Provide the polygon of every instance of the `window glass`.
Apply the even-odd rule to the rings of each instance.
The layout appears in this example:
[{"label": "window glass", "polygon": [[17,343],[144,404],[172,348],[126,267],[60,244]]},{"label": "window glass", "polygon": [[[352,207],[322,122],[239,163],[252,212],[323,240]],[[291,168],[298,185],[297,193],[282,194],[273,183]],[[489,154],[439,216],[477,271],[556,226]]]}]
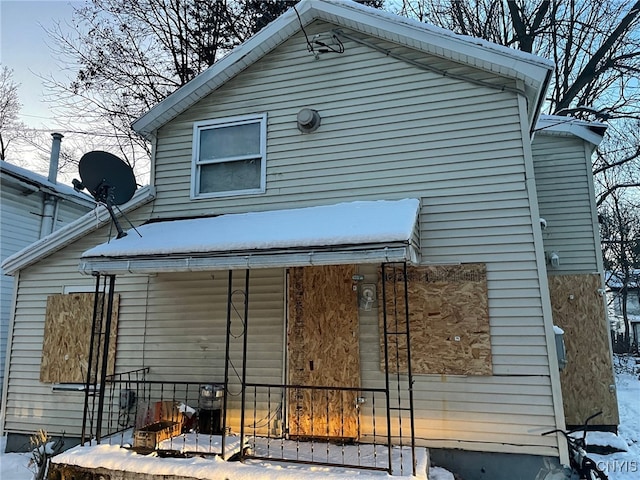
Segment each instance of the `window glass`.
[{"label": "window glass", "polygon": [[201,130],[200,135],[200,161],[248,155],[260,155],[260,122],[246,124],[206,129]]},{"label": "window glass", "polygon": [[192,198],[196,198],[261,193],[265,192],[266,164],[266,141],[265,137],[266,115],[237,117],[227,119],[198,122],[194,125],[194,146],[192,178]]},{"label": "window glass", "polygon": [[261,164],[260,159],[252,159],[250,160],[244,160],[207,164],[201,166],[200,175],[200,184],[199,188],[200,192],[223,192],[239,190],[247,190],[260,188],[261,182]]}]

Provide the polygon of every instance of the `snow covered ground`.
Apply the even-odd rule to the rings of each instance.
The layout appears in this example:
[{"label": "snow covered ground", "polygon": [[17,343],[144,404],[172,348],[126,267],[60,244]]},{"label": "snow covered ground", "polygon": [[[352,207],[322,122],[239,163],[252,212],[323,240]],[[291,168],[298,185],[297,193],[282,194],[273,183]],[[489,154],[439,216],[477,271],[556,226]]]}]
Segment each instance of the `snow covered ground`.
[{"label": "snow covered ground", "polygon": [[587,437],[587,442],[596,445],[606,444],[614,446],[619,446],[614,442],[622,440],[622,447],[626,444],[628,450],[624,452],[602,455],[591,454],[589,455],[608,476],[610,480],[640,480],[640,364],[636,364],[634,358],[623,358],[622,362],[618,356],[615,362],[622,367],[617,369],[616,378],[619,411],[620,417],[619,436],[613,439],[601,438],[593,438]]},{"label": "snow covered ground", "polygon": [[[619,368],[616,377],[621,424],[619,430],[619,436],[595,432],[588,435],[587,442],[596,445],[609,445],[626,451],[605,455],[589,454],[608,476],[610,480],[640,480],[640,371],[640,365],[636,365],[633,358],[624,359],[623,368]],[[336,480],[355,477],[359,480],[378,480],[389,477],[384,473],[365,471],[356,471],[342,472],[338,469],[318,466],[270,464],[263,462],[257,462],[244,464],[219,460],[187,459],[174,459],[165,465],[170,470],[160,473],[171,474],[183,474],[187,471],[201,478],[228,478],[234,480],[246,480],[313,479]],[[29,465],[31,454],[0,453],[0,480],[31,480],[36,467]],[[121,467],[129,462],[136,463],[140,460],[144,472],[148,472],[149,465],[154,462],[146,463],[144,458],[132,452],[120,449],[114,446],[102,445],[100,454]],[[453,474],[441,468],[431,467],[429,471],[429,480],[454,480]],[[425,470],[426,455],[419,455],[419,469]],[[0,452],[4,452],[5,437],[0,443]],[[83,456],[80,448],[75,455]],[[73,455],[73,451],[67,451],[65,455]],[[406,476],[392,478],[410,478]]]}]

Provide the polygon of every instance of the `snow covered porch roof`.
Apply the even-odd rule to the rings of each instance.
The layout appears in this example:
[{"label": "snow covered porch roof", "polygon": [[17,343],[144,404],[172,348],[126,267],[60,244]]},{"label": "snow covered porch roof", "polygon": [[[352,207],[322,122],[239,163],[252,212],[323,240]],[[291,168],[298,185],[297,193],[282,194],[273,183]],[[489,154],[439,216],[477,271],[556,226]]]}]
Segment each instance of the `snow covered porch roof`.
[{"label": "snow covered porch roof", "polygon": [[83,252],[79,268],[82,273],[119,274],[217,270],[339,264],[375,263],[401,261],[418,262],[417,225],[420,202],[416,199],[360,201],[332,205],[239,214],[227,214],[214,217],[156,222],[147,224],[129,231],[127,236],[100,245]]}]

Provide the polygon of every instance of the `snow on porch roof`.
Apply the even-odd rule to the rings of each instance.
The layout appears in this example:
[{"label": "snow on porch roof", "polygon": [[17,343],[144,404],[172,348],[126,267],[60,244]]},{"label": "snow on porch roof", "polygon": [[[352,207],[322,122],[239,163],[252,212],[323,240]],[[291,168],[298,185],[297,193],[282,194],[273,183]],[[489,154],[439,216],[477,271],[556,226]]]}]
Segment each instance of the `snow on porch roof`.
[{"label": "snow on porch roof", "polygon": [[239,268],[261,268],[283,266],[348,263],[366,263],[388,261],[417,261],[417,252],[412,240],[418,217],[419,203],[417,199],[360,201],[332,205],[239,214],[226,214],[215,217],[167,221],[145,224],[136,230],[130,230],[127,236],[92,248],[83,253],[80,268],[83,273],[146,273],[164,271],[184,271]]}]

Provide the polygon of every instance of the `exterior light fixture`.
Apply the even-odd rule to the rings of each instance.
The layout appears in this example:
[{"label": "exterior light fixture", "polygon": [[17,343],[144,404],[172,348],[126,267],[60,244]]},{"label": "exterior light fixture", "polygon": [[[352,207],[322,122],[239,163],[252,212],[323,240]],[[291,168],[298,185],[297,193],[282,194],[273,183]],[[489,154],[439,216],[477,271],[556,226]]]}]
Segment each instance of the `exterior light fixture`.
[{"label": "exterior light fixture", "polygon": [[550,264],[552,268],[559,268],[560,264],[560,258],[559,254],[555,251],[553,251],[549,253],[548,259]]}]

